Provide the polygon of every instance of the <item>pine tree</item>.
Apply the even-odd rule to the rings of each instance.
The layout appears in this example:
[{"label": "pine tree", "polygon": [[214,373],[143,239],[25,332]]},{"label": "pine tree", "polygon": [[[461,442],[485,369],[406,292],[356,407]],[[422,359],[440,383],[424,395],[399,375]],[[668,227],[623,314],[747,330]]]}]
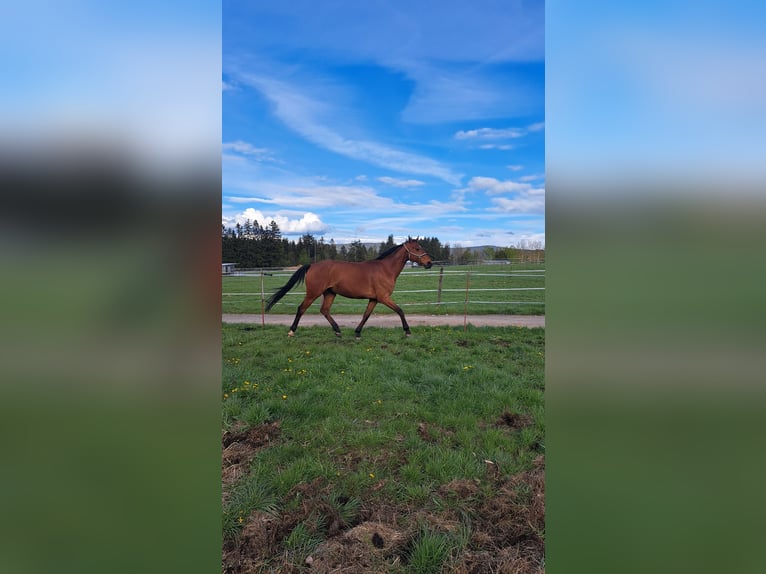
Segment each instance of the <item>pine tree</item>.
[{"label": "pine tree", "polygon": [[348,252],[347,260],[354,262],[359,262],[363,261],[367,259],[367,251],[365,247],[360,240],[356,240],[351,243]]}]

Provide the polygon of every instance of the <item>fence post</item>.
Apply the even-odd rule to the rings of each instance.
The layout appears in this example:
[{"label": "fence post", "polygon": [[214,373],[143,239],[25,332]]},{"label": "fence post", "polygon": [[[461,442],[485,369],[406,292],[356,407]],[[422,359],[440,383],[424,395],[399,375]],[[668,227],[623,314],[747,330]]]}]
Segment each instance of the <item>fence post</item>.
[{"label": "fence post", "polygon": [[264,280],[264,272],[262,268],[261,273],[261,308],[262,328],[265,328],[265,303]]},{"label": "fence post", "polygon": [[466,289],[465,293],[464,314],[464,333],[467,329],[467,306],[469,295],[470,275],[470,271],[466,273]]},{"label": "fence post", "polygon": [[438,283],[437,300],[437,309],[440,309],[441,303],[442,284],[443,280],[444,267],[442,266],[441,265]]}]

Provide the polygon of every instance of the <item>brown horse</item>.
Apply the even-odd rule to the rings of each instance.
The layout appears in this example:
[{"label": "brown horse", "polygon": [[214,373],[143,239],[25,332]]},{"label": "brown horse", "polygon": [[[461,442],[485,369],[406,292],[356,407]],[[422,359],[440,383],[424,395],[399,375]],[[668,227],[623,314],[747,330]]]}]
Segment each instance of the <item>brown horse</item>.
[{"label": "brown horse", "polygon": [[355,330],[356,338],[360,338],[361,331],[379,301],[399,315],[406,336],[410,336],[411,332],[402,309],[390,298],[398,277],[408,260],[422,265],[428,270],[432,265],[432,259],[415,239],[409,238],[406,242],[384,251],[374,260],[359,262],[349,262],[330,260],[305,265],[296,271],[286,284],[273,294],[267,301],[267,311],[298,283],[305,280],[306,288],[305,298],[299,306],[287,336],[293,337],[302,316],[312,303],[322,294],[323,298],[320,311],[332,326],[336,336],[341,336],[340,328],[330,314],[330,309],[336,296],[340,295],[349,298],[370,300],[361,321]]}]

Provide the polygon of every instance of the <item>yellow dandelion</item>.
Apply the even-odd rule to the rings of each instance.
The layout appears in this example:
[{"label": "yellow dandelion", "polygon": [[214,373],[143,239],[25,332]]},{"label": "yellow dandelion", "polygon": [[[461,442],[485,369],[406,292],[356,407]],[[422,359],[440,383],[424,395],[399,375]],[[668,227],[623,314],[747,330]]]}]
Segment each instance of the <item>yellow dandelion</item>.
[{"label": "yellow dandelion", "polygon": [[282,395],[282,399],[285,400],[287,399],[287,395]]},{"label": "yellow dandelion", "polygon": [[223,399],[227,399],[229,397],[228,393],[224,393],[223,397],[225,398]]},{"label": "yellow dandelion", "polygon": [[375,478],[375,474],[373,473],[369,473],[369,477],[374,479]]},{"label": "yellow dandelion", "polygon": [[243,518],[241,515],[238,519],[239,523],[242,523],[243,522]]}]

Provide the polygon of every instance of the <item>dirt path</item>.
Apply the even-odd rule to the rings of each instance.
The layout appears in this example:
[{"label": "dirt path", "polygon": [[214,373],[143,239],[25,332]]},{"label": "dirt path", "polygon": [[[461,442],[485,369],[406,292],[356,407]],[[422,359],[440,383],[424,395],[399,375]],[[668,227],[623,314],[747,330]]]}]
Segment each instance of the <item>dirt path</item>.
[{"label": "dirt path", "polygon": [[[545,315],[469,315],[466,322],[475,326],[484,326],[499,327],[514,326],[534,328],[539,327],[545,328]],[[407,320],[410,326],[462,326],[464,322],[464,315],[437,315],[407,314]],[[398,316],[391,314],[374,314],[370,318],[365,327],[401,327],[401,322]],[[222,316],[222,323],[261,324],[262,318],[260,314],[224,314]],[[268,325],[284,325],[289,327],[293,319],[293,315],[277,314],[265,314],[264,323]],[[334,315],[336,321],[342,329],[354,329],[361,318],[354,315]],[[323,316],[312,314],[303,316],[299,326],[330,326]]]}]

